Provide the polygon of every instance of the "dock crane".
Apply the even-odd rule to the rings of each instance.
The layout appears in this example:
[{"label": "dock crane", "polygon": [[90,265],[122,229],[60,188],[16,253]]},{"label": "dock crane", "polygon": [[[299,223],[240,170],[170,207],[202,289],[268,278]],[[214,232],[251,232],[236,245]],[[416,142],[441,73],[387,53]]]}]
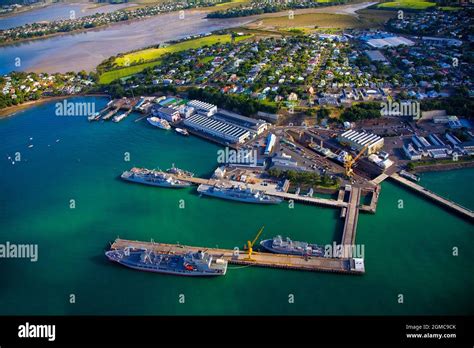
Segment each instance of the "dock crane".
[{"label": "dock crane", "polygon": [[354,172],[352,167],[368,148],[368,145],[365,145],[360,151],[354,158],[350,154],[346,154],[345,158],[344,159],[344,163],[345,173],[346,177],[350,178],[353,176]]},{"label": "dock crane", "polygon": [[262,233],[264,229],[264,227],[263,225],[252,242],[248,241],[247,240],[247,244],[243,248],[247,250],[247,256],[246,260],[252,260],[251,256],[253,251],[253,247],[256,242]]}]

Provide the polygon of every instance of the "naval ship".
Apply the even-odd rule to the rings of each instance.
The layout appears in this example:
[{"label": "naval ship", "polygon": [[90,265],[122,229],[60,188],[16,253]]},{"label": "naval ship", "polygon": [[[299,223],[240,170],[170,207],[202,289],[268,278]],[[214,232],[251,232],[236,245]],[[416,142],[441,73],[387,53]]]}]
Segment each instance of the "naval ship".
[{"label": "naval ship", "polygon": [[166,170],[167,173],[175,174],[176,175],[193,177],[194,175],[194,173],[189,171],[184,170],[177,167],[176,167],[174,163],[172,163],[172,167]]},{"label": "naval ship", "polygon": [[180,188],[189,187],[191,184],[187,182],[180,180],[174,178],[170,175],[161,171],[145,169],[146,168],[133,168],[129,171],[122,172],[121,179],[129,181],[149,185],[162,187],[175,188]]},{"label": "naval ship", "polygon": [[227,188],[217,186],[213,186],[202,184],[198,187],[197,191],[201,194],[219,198],[238,201],[248,203],[271,204],[278,204],[282,202],[282,199],[264,194],[262,191],[254,190],[250,188],[243,188],[239,186],[235,187]]},{"label": "naval ship", "polygon": [[293,241],[287,237],[284,241],[281,236],[277,236],[271,239],[264,240],[260,242],[261,247],[268,251],[275,253],[282,254],[298,255],[307,256],[324,257],[325,253],[324,247],[314,244],[310,244],[305,242]]},{"label": "naval ship", "polygon": [[111,261],[116,262],[126,267],[138,270],[158,273],[189,276],[217,276],[226,274],[227,266],[227,261],[223,259],[219,258],[214,259],[213,256],[203,251],[194,252],[189,252],[182,255],[158,253],[147,249],[136,249],[129,247],[121,249],[110,250],[105,253],[106,257]]}]

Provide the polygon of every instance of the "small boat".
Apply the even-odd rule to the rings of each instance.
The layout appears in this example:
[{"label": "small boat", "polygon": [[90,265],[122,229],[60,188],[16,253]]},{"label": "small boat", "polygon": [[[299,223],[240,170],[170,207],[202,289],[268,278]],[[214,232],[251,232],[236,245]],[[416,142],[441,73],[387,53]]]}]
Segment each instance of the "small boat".
[{"label": "small boat", "polygon": [[89,122],[98,120],[100,117],[100,113],[98,112],[96,112],[94,113],[89,116],[88,115],[88,120]]},{"label": "small boat", "polygon": [[167,130],[171,129],[171,127],[169,123],[165,120],[157,117],[150,117],[146,119],[150,124],[156,127]]},{"label": "small boat", "polygon": [[114,116],[112,120],[112,121],[116,123],[119,122],[127,116],[127,114],[126,113],[122,113],[122,114]]},{"label": "small boat", "polygon": [[189,132],[185,129],[180,128],[176,128],[175,131],[180,134],[186,136],[190,135],[189,134]]},{"label": "small boat", "polygon": [[401,176],[416,182],[420,181],[420,177],[417,175],[404,170],[401,170],[399,174]]}]

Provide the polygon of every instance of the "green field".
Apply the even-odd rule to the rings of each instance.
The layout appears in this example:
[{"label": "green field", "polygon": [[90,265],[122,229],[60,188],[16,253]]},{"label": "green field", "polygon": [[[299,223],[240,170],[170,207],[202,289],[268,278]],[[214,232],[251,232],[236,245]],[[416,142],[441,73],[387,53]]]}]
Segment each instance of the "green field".
[{"label": "green field", "polygon": [[[231,34],[226,34],[224,35],[213,35],[196,39],[184,41],[179,43],[170,45],[166,47],[146,49],[130,53],[120,57],[116,58],[114,62],[118,69],[112,70],[104,73],[100,76],[99,81],[100,84],[107,84],[117,79],[139,73],[145,69],[160,64],[159,58],[166,54],[178,52],[190,49],[195,49],[206,46],[210,46],[219,43],[226,43],[231,42]],[[243,35],[235,38],[235,43],[251,37],[251,35]]]},{"label": "green field", "polygon": [[296,15],[291,20],[288,16],[268,17],[248,24],[247,28],[253,29],[266,30],[294,31],[300,31],[304,33],[309,33],[318,29],[334,29],[357,28],[372,28],[377,27],[393,16],[393,12],[389,11],[373,10],[363,10],[359,12],[359,18],[349,15],[337,14],[315,13]]},{"label": "green field", "polygon": [[[226,34],[224,35],[213,35],[196,39],[189,40],[167,46],[168,47],[146,49],[130,53],[116,59],[114,63],[118,66],[132,65],[135,63],[153,61],[168,53],[173,53],[191,49],[195,49],[206,46],[210,46],[219,43],[227,43],[231,41],[231,34]],[[250,36],[240,36],[235,39],[236,42],[243,40]]]},{"label": "green field", "polygon": [[382,3],[377,6],[377,8],[388,9],[402,9],[421,10],[436,6],[436,3],[427,1],[417,0],[398,0],[400,1],[388,2]]},{"label": "green field", "polygon": [[212,56],[208,56],[208,57],[201,58],[200,57],[199,62],[205,64],[210,62],[216,57]]},{"label": "green field", "polygon": [[461,7],[443,6],[445,7],[439,7],[440,10],[447,11],[458,11],[462,9]]},{"label": "green field", "polygon": [[215,7],[219,7],[228,6],[229,4],[233,4],[246,3],[250,1],[251,0],[231,0],[230,2],[217,4],[216,3]]},{"label": "green field", "polygon": [[128,76],[136,74],[146,69],[147,68],[155,66],[160,64],[162,62],[159,60],[155,61],[137,65],[123,68],[109,71],[102,74],[99,79],[99,84],[108,84],[115,80]]}]

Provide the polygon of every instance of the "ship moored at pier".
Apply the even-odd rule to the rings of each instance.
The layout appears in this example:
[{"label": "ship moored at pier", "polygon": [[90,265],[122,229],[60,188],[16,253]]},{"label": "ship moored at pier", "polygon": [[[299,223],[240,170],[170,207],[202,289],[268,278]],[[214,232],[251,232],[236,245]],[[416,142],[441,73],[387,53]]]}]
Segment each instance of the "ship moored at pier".
[{"label": "ship moored at pier", "polygon": [[171,129],[171,127],[169,123],[165,120],[158,117],[150,117],[148,118],[147,119],[148,123],[158,128],[164,129],[167,130]]},{"label": "ship moored at pier", "polygon": [[188,182],[183,181],[175,178],[171,175],[167,173],[157,170],[151,170],[143,168],[133,168],[129,171],[122,172],[121,179],[142,184],[161,187],[176,188],[180,188],[189,187],[191,184]]},{"label": "ship moored at pier", "polygon": [[180,255],[165,253],[160,253],[153,250],[143,249],[138,249],[130,247],[126,247],[122,249],[109,250],[105,253],[106,257],[111,261],[118,263],[126,267],[137,270],[158,273],[187,276],[198,276],[205,277],[225,275],[227,270],[227,261],[221,258],[215,258],[204,251],[190,252]]},{"label": "ship moored at pier", "polygon": [[237,201],[246,203],[269,204],[277,204],[282,203],[283,199],[265,194],[263,191],[255,190],[251,188],[243,188],[240,186],[227,187],[213,186],[204,184],[200,184],[197,190],[200,194],[202,194],[218,198]]},{"label": "ship moored at pier", "polygon": [[289,238],[284,239],[279,235],[271,239],[267,239],[260,242],[261,247],[266,250],[273,253],[293,255],[311,256],[320,257],[324,257],[325,253],[324,248],[325,247],[314,244],[310,244],[305,242],[293,241]]}]

